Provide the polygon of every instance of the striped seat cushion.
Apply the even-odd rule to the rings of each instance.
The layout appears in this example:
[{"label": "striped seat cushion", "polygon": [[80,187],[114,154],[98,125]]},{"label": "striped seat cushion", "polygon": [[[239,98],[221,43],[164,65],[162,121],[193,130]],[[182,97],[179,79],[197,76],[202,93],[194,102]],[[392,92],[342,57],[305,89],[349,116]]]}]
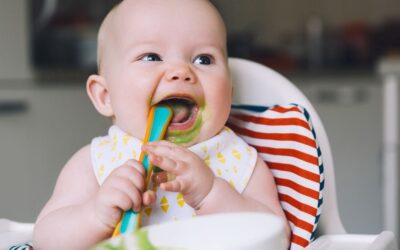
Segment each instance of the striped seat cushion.
[{"label": "striped seat cushion", "polygon": [[26,244],[18,246],[13,246],[8,249],[10,250],[33,250],[32,244],[30,243],[26,243]]},{"label": "striped seat cushion", "polygon": [[285,106],[275,106],[270,108],[257,106],[233,106],[228,125],[231,128],[249,144],[256,148],[259,154],[270,168],[275,179],[280,201],[292,230],[291,244],[290,249],[303,249],[314,239],[322,205],[322,192],[324,184],[323,167],[321,153],[308,113],[305,109],[297,105],[292,104]]}]

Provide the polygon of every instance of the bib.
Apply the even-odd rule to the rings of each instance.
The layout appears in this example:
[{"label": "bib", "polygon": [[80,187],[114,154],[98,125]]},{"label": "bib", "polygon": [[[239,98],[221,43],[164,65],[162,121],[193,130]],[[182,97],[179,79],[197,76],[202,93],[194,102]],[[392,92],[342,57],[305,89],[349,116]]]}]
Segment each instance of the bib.
[{"label": "bib", "polygon": [[[213,172],[217,176],[224,179],[241,194],[245,189],[254,169],[257,158],[257,154],[256,150],[247,144],[230,129],[225,127],[220,133],[213,137],[190,147],[188,149],[199,156]],[[141,152],[142,141],[126,133],[113,124],[108,131],[108,135],[94,138],[91,143],[91,155],[93,170],[100,186],[111,172],[129,159],[133,159],[138,160]],[[155,191],[157,196],[157,201],[150,207],[144,208],[141,218],[141,226],[149,225],[196,216],[194,209],[187,205],[184,200],[182,194],[173,192],[166,192],[160,189],[151,182],[148,187]]]}]

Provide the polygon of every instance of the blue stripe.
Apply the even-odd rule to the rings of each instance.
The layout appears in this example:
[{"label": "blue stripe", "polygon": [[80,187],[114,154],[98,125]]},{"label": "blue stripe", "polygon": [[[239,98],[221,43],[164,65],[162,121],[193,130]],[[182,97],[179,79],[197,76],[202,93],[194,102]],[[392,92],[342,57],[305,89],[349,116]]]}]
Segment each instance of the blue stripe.
[{"label": "blue stripe", "polygon": [[312,129],[312,133],[315,139],[317,139],[316,133],[314,129]]},{"label": "blue stripe", "polygon": [[321,149],[320,151],[320,147],[317,147],[318,156],[321,156],[322,154]]},{"label": "blue stripe", "polygon": [[317,230],[314,230],[310,237],[310,241],[312,241],[316,238],[317,234]]},{"label": "blue stripe", "polygon": [[324,166],[322,162],[319,166],[319,170],[320,174],[323,174],[324,172]]},{"label": "blue stripe", "polygon": [[318,223],[319,220],[321,215],[320,214],[316,216],[315,220],[315,224]]},{"label": "blue stripe", "polygon": [[324,189],[325,181],[324,179],[320,184],[320,191]]},{"label": "blue stripe", "polygon": [[323,198],[322,198],[318,200],[318,207],[321,207],[323,203]]},{"label": "blue stripe", "polygon": [[307,110],[303,107],[301,108],[303,108],[303,112],[307,120],[310,122],[310,116]]},{"label": "blue stripe", "polygon": [[259,112],[260,112],[260,113],[265,111],[269,109],[269,107],[264,106],[248,105],[231,105],[231,108],[236,109],[243,109],[248,111]]},{"label": "blue stripe", "polygon": [[13,246],[8,249],[10,250],[30,250],[32,247],[32,245],[31,245],[27,243],[28,244],[26,244],[19,246]]}]

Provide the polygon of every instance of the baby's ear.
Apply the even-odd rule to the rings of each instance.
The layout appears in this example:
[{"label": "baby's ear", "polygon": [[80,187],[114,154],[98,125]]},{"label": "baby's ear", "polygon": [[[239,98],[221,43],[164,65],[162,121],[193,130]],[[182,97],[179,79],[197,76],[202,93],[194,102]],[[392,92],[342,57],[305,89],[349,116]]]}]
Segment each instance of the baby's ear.
[{"label": "baby's ear", "polygon": [[108,89],[107,88],[106,82],[105,78],[99,75],[92,75],[88,78],[86,86],[87,92],[87,93],[93,104],[98,112],[103,115],[107,117],[109,117],[113,115],[114,114],[111,103]]}]

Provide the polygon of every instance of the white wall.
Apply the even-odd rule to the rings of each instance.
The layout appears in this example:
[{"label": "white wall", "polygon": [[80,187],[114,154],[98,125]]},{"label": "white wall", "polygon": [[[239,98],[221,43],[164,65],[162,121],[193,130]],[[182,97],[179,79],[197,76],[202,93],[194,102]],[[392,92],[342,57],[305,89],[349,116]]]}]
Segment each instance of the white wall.
[{"label": "white wall", "polygon": [[24,79],[31,78],[31,71],[29,63],[29,42],[28,13],[27,6],[29,0],[14,0],[10,1],[1,1],[0,4],[0,79]]}]

